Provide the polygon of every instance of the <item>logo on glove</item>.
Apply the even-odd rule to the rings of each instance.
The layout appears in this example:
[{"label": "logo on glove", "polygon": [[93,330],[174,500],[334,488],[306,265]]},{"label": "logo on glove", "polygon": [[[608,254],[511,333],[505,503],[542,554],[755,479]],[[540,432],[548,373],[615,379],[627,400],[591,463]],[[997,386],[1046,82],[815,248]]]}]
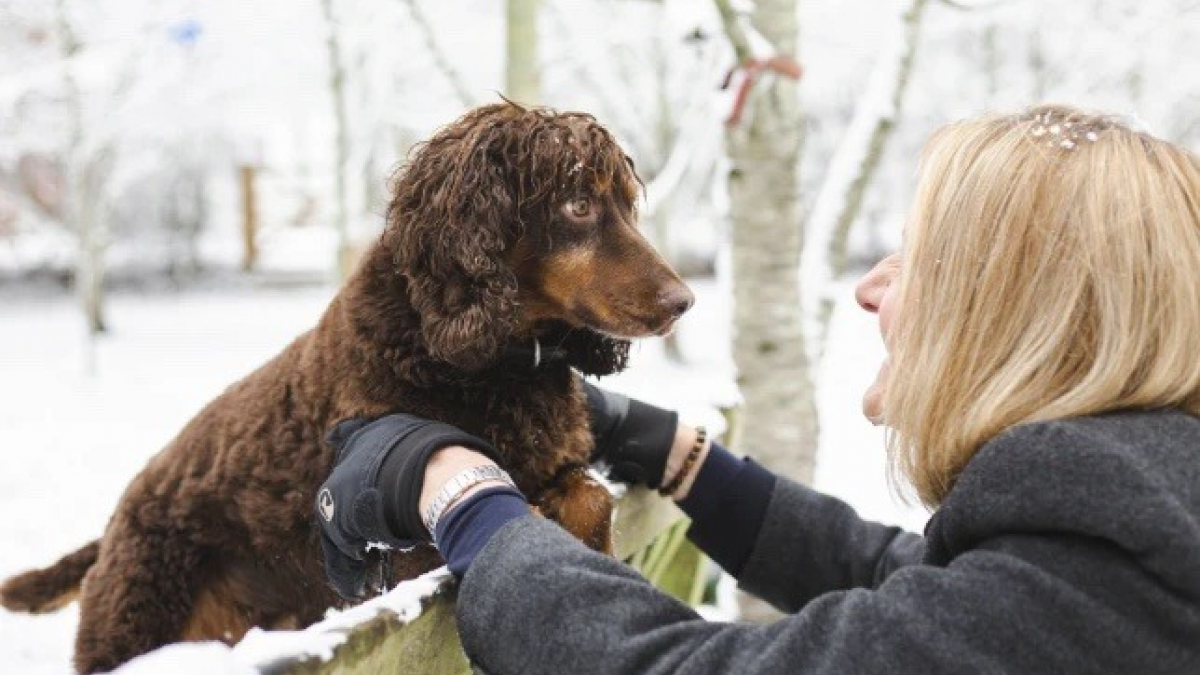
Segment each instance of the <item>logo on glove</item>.
[{"label": "logo on glove", "polygon": [[318,498],[320,515],[328,522],[331,522],[334,516],[335,506],[333,496],[329,489],[323,489],[320,493]]}]

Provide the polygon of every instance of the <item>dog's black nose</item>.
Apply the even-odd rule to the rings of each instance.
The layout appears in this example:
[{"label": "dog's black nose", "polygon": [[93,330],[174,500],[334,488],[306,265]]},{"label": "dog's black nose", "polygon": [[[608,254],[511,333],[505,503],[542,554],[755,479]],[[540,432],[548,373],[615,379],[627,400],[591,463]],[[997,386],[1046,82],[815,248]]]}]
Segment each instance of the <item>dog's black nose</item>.
[{"label": "dog's black nose", "polygon": [[688,311],[694,303],[694,295],[687,286],[680,285],[671,289],[660,292],[659,297],[660,306],[674,317],[678,318]]}]

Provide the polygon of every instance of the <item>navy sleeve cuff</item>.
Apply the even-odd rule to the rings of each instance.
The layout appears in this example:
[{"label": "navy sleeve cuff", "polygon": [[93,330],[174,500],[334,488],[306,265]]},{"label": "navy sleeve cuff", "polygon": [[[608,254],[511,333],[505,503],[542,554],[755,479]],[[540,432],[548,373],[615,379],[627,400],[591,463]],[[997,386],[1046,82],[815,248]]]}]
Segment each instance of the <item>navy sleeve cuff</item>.
[{"label": "navy sleeve cuff", "polygon": [[687,497],[679,505],[693,521],[687,536],[727,572],[736,577],[740,574],[758,538],[776,482],[776,475],[749,459],[740,459],[718,444],[713,443],[710,453],[701,467]]},{"label": "navy sleeve cuff", "polygon": [[490,540],[494,534],[510,521],[530,514],[530,507],[523,495],[514,488],[505,486],[487,488],[472,495],[443,516],[435,526],[434,541],[451,572],[461,578],[479,553]]}]

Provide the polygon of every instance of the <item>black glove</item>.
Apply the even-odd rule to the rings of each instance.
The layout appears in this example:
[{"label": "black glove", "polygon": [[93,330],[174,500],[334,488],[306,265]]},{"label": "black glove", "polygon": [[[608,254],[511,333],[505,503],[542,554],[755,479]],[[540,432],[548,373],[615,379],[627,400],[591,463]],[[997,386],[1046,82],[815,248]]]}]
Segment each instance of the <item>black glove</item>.
[{"label": "black glove", "polygon": [[427,462],[437,450],[453,445],[469,447],[499,463],[498,453],[490,444],[452,426],[403,414],[394,414],[373,421],[354,419],[338,423],[327,439],[338,450],[334,468],[318,492],[315,505],[327,575],[332,586],[345,599],[365,598],[375,588],[368,588],[369,570],[380,561],[382,550],[407,549],[432,539],[420,517],[418,505]]},{"label": "black glove", "polygon": [[591,461],[605,461],[611,466],[610,474],[614,479],[633,484],[643,484],[653,489],[661,487],[666,464],[674,441],[678,423],[678,414],[600,388],[583,380],[590,414],[591,430],[596,443]]}]

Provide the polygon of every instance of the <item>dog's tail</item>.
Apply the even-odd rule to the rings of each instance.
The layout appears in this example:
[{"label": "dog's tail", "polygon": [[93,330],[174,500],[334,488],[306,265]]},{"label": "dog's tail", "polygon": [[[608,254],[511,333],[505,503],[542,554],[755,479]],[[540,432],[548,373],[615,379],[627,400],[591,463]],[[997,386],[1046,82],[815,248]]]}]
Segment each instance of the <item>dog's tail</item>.
[{"label": "dog's tail", "polygon": [[85,574],[97,560],[99,549],[99,541],[92,541],[47,568],[28,571],[10,578],[0,587],[0,605],[10,610],[38,614],[56,611],[77,598]]}]

